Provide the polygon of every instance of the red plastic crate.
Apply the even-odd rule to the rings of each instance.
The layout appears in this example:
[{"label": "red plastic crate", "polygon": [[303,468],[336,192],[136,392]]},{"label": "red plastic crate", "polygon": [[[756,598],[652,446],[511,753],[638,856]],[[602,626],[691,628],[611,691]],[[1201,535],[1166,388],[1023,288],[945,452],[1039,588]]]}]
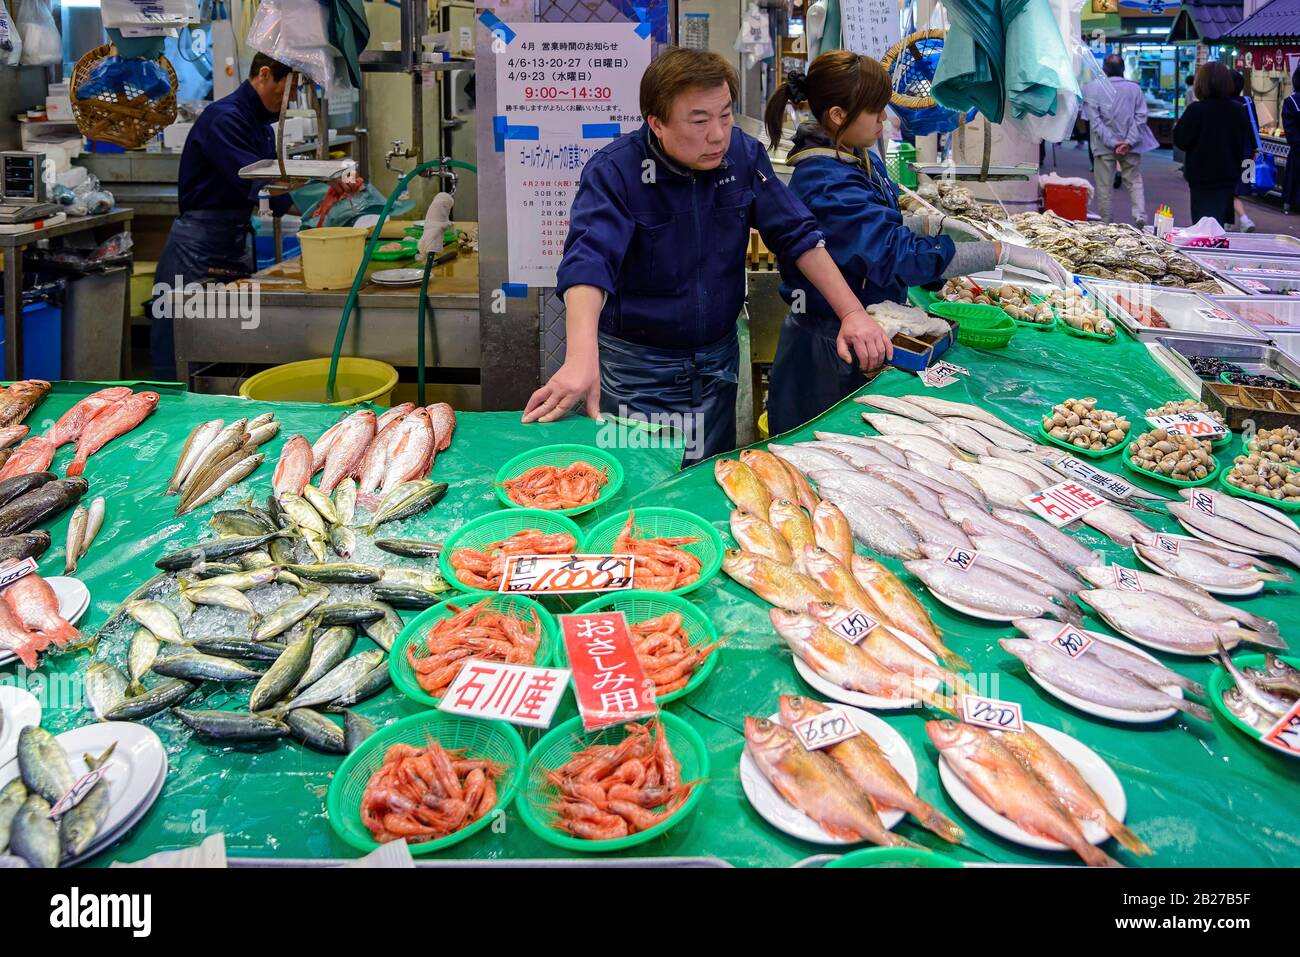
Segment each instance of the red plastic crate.
[{"label": "red plastic crate", "polygon": [[1084,187],[1053,184],[1046,184],[1043,190],[1045,208],[1052,211],[1065,218],[1078,221],[1087,221],[1088,190]]}]

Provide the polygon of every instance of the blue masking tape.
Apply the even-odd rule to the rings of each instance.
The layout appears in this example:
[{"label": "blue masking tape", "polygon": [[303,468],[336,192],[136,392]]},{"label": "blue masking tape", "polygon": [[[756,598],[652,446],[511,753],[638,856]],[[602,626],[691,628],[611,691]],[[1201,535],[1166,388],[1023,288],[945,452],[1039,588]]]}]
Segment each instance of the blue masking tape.
[{"label": "blue masking tape", "polygon": [[491,11],[485,10],[480,15],[479,19],[492,33],[498,33],[507,45],[518,35]]},{"label": "blue masking tape", "polygon": [[653,29],[652,24],[648,21],[642,20],[636,28],[635,32],[639,37],[644,38],[649,37]]},{"label": "blue masking tape", "polygon": [[582,137],[588,139],[615,139],[622,135],[620,123],[583,123],[582,128]]},{"label": "blue masking tape", "polygon": [[506,116],[497,115],[493,117],[494,147],[496,152],[504,152],[505,140],[539,140],[540,136],[539,126],[533,125],[510,125]]},{"label": "blue masking tape", "polygon": [[527,298],[529,286],[525,283],[503,283],[501,287],[503,293],[506,297],[513,298]]}]

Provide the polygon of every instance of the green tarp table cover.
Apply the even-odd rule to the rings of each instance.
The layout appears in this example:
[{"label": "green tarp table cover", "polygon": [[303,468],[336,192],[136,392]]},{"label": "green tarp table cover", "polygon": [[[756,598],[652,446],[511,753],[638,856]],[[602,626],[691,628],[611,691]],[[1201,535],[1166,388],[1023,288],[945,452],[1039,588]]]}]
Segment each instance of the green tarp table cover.
[{"label": "green tarp table cover", "polygon": [[[1022,703],[1025,716],[1076,737],[1107,761],[1125,785],[1128,823],[1157,853],[1140,860],[1109,841],[1106,850],[1128,866],[1277,866],[1294,864],[1300,851],[1300,763],[1255,744],[1221,719],[1209,726],[1180,716],[1155,725],[1120,725],[1078,713],[1040,689],[995,642],[1014,629],[961,616],[933,600],[919,583],[905,575],[930,610],[950,645],[997,685],[997,694]],[[195,844],[206,834],[223,831],[232,856],[349,857],[354,853],[333,836],[324,813],[324,795],[337,760],[290,742],[267,748],[217,747],[193,740],[169,714],[150,719],[167,747],[172,767],[162,797],[131,835],[95,860],[136,860],[158,850]],[[723,575],[687,597],[704,608],[728,643],[713,675],[698,692],[667,707],[698,729],[711,750],[712,772],[697,812],[665,835],[624,856],[707,856],[746,866],[781,866],[837,848],[800,842],[772,828],[747,804],[738,777],[743,716],[771,714],[781,693],[810,693],[768,620],[766,604]],[[79,571],[92,590],[93,605],[82,627],[98,628],[120,599],[153,573],[152,562],[162,550],[194,541],[212,509],[176,522],[160,494],[188,428],[203,418],[261,412],[266,406],[210,397],[166,394],[156,416],[91,459],[92,493],[108,496],[107,526]],[[1096,396],[1102,406],[1127,413],[1139,429],[1145,409],[1185,395],[1139,344],[1122,335],[1115,344],[1022,330],[1006,349],[986,352],[958,345],[946,357],[971,373],[933,395],[978,404],[1030,432],[1045,409],[1068,397]],[[453,447],[435,464],[434,477],[453,483],[446,500],[403,532],[438,539],[468,517],[495,508],[490,483],[499,463],[529,445],[558,441],[593,441],[596,425],[576,418],[542,429],[520,426],[516,414],[462,414]],[[714,481],[711,462],[674,475],[675,449],[621,450],[629,481],[612,507],[663,505],[691,510],[713,522],[727,541],[730,504]],[[964,826],[968,843],[954,854],[967,861],[1077,864],[1073,855],[1035,851],[995,838],[956,809],[939,784],[935,750],[924,733],[924,711],[878,712],[907,739],[920,767],[919,794]],[[546,858],[563,853],[527,832],[512,809],[501,822],[439,855],[466,858]],[[1293,648],[1300,640],[1295,585],[1274,586],[1242,603],[1249,611],[1277,620]],[[811,440],[813,429],[865,433],[861,406],[848,400],[778,442]],[[298,431],[314,438],[338,413],[315,406],[277,405],[285,437]],[[358,707],[378,723],[418,710],[392,689]],[[915,376],[891,369],[862,390],[898,396],[925,391]],[[56,733],[94,719],[86,710],[48,709],[42,724]],[[1215,666],[1210,661],[1157,654],[1167,665],[1206,684]],[[1111,560],[1136,564],[1130,553],[1087,528],[1073,534]],[[50,658],[39,674],[78,673],[89,659],[83,654]],[[33,424],[61,413],[75,396],[61,390],[33,413]],[[947,851],[938,839],[906,819],[897,832],[928,847]],[[63,549],[55,545],[42,563],[42,573],[59,574]],[[124,635],[104,643],[115,661],[124,656]],[[266,466],[250,482],[263,496],[270,485]],[[1179,531],[1171,518],[1151,517],[1160,530]],[[51,529],[58,544],[66,527],[66,516]],[[1139,477],[1137,482],[1168,495],[1169,488]],[[282,437],[268,446],[268,459],[277,456]],[[1118,454],[1100,465],[1118,471]],[[571,695],[556,720],[572,712]],[[602,516],[578,516],[584,527]],[[1087,627],[1109,631],[1091,616]],[[540,734],[524,729],[530,744]]]}]

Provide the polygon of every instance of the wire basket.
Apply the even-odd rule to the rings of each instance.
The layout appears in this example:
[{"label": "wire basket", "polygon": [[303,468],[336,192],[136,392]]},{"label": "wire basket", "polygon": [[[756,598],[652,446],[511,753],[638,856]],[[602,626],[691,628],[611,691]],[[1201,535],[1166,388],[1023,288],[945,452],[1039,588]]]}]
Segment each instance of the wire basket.
[{"label": "wire basket", "polygon": [[576,444],[554,444],[533,449],[516,456],[504,464],[497,473],[494,487],[497,498],[505,506],[511,508],[525,507],[510,499],[504,484],[508,480],[518,478],[530,469],[540,466],[553,466],[561,469],[583,460],[606,473],[606,482],[601,488],[596,499],[585,505],[547,510],[560,515],[580,514],[606,504],[618,493],[624,483],[624,469],[616,458],[609,453],[591,446]]},{"label": "wire basket", "polygon": [[113,44],[104,44],[89,51],[76,63],[70,83],[72,111],[80,132],[88,138],[114,143],[128,149],[141,148],[175,120],[177,113],[176,93],[177,79],[174,69],[165,56],[159,56],[156,61],[165,71],[170,81],[170,91],[158,99],[149,99],[143,92],[130,86],[118,91],[104,91],[88,99],[77,99],[77,90],[89,79],[92,69],[107,57],[119,55]]}]

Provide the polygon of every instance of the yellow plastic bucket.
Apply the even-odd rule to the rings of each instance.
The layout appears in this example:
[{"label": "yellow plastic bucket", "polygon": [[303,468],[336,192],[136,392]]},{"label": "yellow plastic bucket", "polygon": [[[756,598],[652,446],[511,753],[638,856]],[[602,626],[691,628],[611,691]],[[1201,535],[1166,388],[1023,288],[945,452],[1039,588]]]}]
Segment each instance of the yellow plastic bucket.
[{"label": "yellow plastic bucket", "polygon": [[363,259],[365,246],[369,235],[369,230],[350,227],[323,227],[299,231],[304,286],[322,290],[350,288]]},{"label": "yellow plastic bucket", "polygon": [[256,374],[243,383],[238,391],[241,396],[261,401],[316,402],[344,406],[370,401],[382,406],[390,406],[392,394],[398,380],[396,368],[382,361],[358,357],[340,357],[334,401],[328,402],[327,387],[330,359],[324,358],[305,360],[277,366]]},{"label": "yellow plastic bucket", "polygon": [[768,423],[768,412],[761,413],[757,420],[757,430],[760,439],[765,440],[770,437]]}]

